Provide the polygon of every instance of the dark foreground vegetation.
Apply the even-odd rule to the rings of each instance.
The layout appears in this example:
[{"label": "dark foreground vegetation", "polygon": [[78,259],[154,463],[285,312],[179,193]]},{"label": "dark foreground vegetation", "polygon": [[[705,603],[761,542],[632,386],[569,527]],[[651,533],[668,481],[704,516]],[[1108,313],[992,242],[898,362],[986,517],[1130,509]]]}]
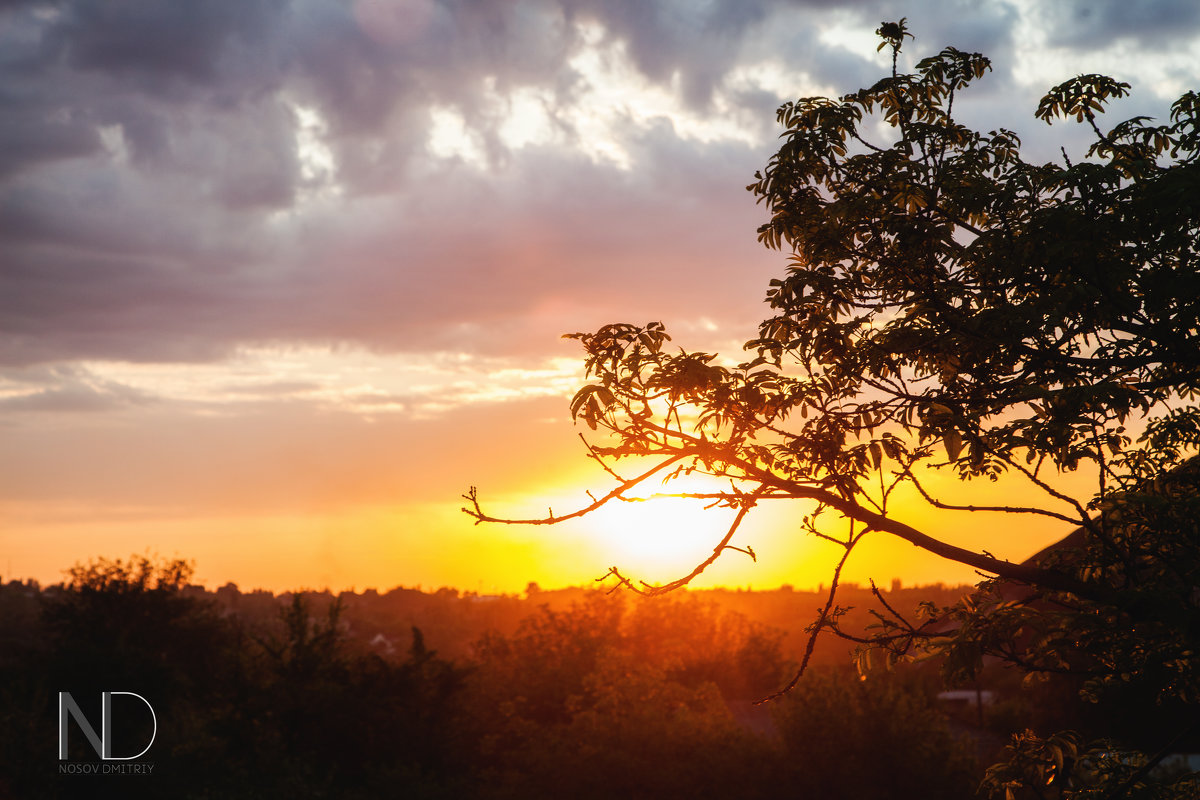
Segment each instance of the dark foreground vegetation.
[{"label": "dark foreground vegetation", "polygon": [[[819,596],[804,592],[694,592],[650,600],[579,590],[496,597],[399,589],[386,593],[241,593],[232,584],[213,592],[189,584],[189,565],[136,559],[79,565],[53,588],[11,581],[0,592],[0,797],[140,796],[210,798],[403,797],[408,798],[697,797],[960,798],[975,796],[984,771],[1009,734],[1029,726],[1055,731],[1069,722],[1091,736],[1106,735],[1104,718],[1083,716],[1068,687],[1020,687],[1002,673],[986,676],[996,702],[956,713],[938,698],[937,665],[914,665],[861,678],[851,669],[845,641],[827,640],[801,684],[782,701],[753,705],[789,678],[806,637],[758,622],[804,624]],[[69,724],[70,759],[58,760],[58,692],[68,690],[99,729],[101,691],[134,691],[153,704],[158,735],[148,753],[131,763],[154,765],[152,774],[61,775],[61,764],[101,763],[74,721]],[[111,722],[116,755],[132,754],[148,739],[148,722],[123,705]],[[887,592],[896,605],[912,605],[922,596],[942,603],[962,593],[941,587]],[[867,621],[853,611],[845,616],[848,630]]]}]

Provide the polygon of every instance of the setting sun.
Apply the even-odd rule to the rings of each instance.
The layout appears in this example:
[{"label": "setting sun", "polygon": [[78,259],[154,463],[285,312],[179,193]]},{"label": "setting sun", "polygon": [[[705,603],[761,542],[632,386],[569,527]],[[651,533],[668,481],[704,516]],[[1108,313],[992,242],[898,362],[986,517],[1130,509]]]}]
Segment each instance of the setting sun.
[{"label": "setting sun", "polygon": [[[587,527],[605,553],[611,553],[612,562],[658,580],[674,578],[708,556],[727,531],[736,514],[735,509],[711,508],[712,500],[671,496],[647,496],[626,502],[613,501],[587,519]],[[664,492],[672,494],[713,491],[702,479],[684,479],[663,487]],[[736,535],[731,545],[745,548]]]}]

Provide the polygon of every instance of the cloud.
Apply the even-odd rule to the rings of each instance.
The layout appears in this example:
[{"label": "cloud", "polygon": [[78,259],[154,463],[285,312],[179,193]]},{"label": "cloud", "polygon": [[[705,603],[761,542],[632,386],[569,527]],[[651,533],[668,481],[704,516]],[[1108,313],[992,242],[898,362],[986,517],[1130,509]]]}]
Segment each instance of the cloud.
[{"label": "cloud", "polygon": [[1129,39],[1155,49],[1195,39],[1197,27],[1200,23],[1200,6],[1186,0],[1151,0],[1134,4],[1120,0],[1068,0],[1059,3],[1044,5],[1039,10],[1049,44],[1078,50],[1106,48],[1118,40]]},{"label": "cloud", "polygon": [[[466,351],[547,356],[561,333],[616,319],[709,319],[723,328],[754,325],[763,286],[782,260],[755,245],[753,231],[763,216],[742,188],[774,148],[773,108],[785,97],[847,91],[874,80],[889,64],[874,48],[874,27],[905,12],[899,5],[774,2],[646,3],[629,0],[442,0],[235,0],[198,4],[60,1],[0,5],[0,363],[13,365],[94,359],[194,363],[224,359],[246,345],[287,342],[317,345],[339,342],[390,352]],[[990,54],[998,68],[960,108],[984,128],[1014,124],[1011,109],[1036,102],[1014,71],[1022,31],[1043,18],[1040,8],[1005,2],[985,7],[948,0],[914,10],[909,62],[946,44]],[[1128,24],[1121,8],[1103,4],[1088,18],[1092,40],[1118,29],[1151,38],[1158,22]],[[1195,21],[1180,9],[1173,40],[1195,39]],[[1049,50],[1063,54],[1079,42],[1052,31]],[[1177,13],[1161,4],[1154,21]]]},{"label": "cloud", "polygon": [[[248,56],[252,58],[271,26],[277,23],[287,4],[278,0],[220,0],[197,4],[144,4],[119,0],[100,4],[81,2],[58,4],[61,13],[55,15],[45,34],[49,43],[66,54],[68,62],[78,71],[108,74],[138,88],[166,96],[181,85],[213,84],[229,69],[238,67]],[[262,72],[258,61],[255,72]]]},{"label": "cloud", "polygon": [[155,397],[132,387],[99,377],[82,368],[63,366],[47,369],[37,369],[25,372],[9,371],[0,376],[0,412],[11,413],[31,412],[70,413],[85,413],[106,412],[134,407],[143,408],[157,402]]}]

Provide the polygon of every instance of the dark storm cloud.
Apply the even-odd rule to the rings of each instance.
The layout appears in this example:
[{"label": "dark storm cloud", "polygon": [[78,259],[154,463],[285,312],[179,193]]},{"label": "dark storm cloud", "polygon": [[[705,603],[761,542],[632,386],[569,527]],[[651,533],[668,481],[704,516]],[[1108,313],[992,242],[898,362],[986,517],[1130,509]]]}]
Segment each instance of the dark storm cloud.
[{"label": "dark storm cloud", "polygon": [[0,181],[25,168],[41,162],[86,156],[96,151],[101,141],[94,130],[81,125],[67,113],[57,115],[48,113],[43,100],[30,98],[19,91],[5,91],[0,88]]},{"label": "dark storm cloud", "polygon": [[[202,241],[187,244],[188,258],[171,260],[161,239],[172,236],[184,252],[183,233],[133,232],[121,242],[98,220],[73,232],[78,247],[11,246],[14,257],[4,271],[3,307],[12,351],[0,358],[50,360],[64,353],[87,358],[194,360],[218,357],[231,342],[288,339],[323,341],[343,339],[399,349],[519,350],[546,345],[521,341],[518,329],[502,336],[506,321],[519,322],[550,297],[570,299],[576,308],[591,307],[649,318],[686,307],[719,319],[724,309],[707,307],[711,297],[732,294],[757,302],[763,273],[746,269],[747,256],[761,255],[752,238],[756,219],[749,195],[741,190],[752,164],[737,147],[679,150],[664,131],[642,145],[656,164],[633,186],[612,182],[606,168],[564,156],[514,163],[513,186],[498,188],[482,177],[448,169],[441,192],[431,191],[422,209],[389,203],[383,219],[343,223],[332,217],[310,232],[296,231],[296,244],[278,265],[258,274],[252,266],[226,265],[202,250]],[[554,183],[532,186],[526,170],[547,170]],[[564,319],[545,333],[549,341],[575,323]],[[697,204],[697,193],[723,195],[721,203]],[[673,258],[684,261],[689,279],[683,282]],[[734,290],[713,293],[714,284]],[[731,227],[744,235],[729,237]]]}]

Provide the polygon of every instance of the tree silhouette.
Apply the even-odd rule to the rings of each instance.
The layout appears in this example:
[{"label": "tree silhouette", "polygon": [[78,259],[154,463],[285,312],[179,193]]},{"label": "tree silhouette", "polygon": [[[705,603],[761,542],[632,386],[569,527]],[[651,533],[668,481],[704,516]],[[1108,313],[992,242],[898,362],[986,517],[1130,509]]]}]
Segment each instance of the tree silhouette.
[{"label": "tree silhouette", "polygon": [[[779,107],[783,145],[749,187],[771,216],[757,233],[766,246],[789,253],[787,273],[769,284],[770,313],[737,365],[705,352],[669,351],[663,325],[608,324],[594,333],[578,333],[590,382],[572,398],[571,413],[595,432],[587,450],[617,484],[575,512],[539,519],[501,519],[485,513],[472,486],[465,511],[479,522],[554,524],[626,498],[644,482],[700,472],[723,480],[725,491],[673,493],[733,510],[733,521],[708,558],[677,580],[653,586],[610,569],[615,582],[646,595],[682,587],[729,549],[739,525],[756,506],[779,500],[806,501],[802,529],[844,548],[827,603],[812,631],[837,626],[836,589],[841,565],[868,532],[886,533],[990,575],[978,598],[912,622],[884,607],[864,661],[894,660],[922,647],[942,649],[951,678],[974,675],[985,655],[1001,657],[1032,673],[1083,673],[1090,693],[1143,679],[1155,681],[1161,698],[1194,708],[1200,687],[1193,664],[1200,623],[1200,537],[1194,512],[1200,411],[1193,403],[1200,389],[1200,253],[1200,95],[1190,91],[1172,105],[1168,122],[1138,116],[1106,129],[1100,123],[1106,103],[1127,94],[1129,85],[1101,75],[1081,75],[1049,90],[1034,115],[1047,123],[1070,118],[1088,128],[1093,140],[1084,154],[1048,164],[1027,161],[1013,130],[973,131],[954,117],[956,99],[991,69],[987,57],[948,47],[904,73],[897,68],[907,29],[903,19],[877,30],[892,57],[892,72],[872,86],[837,98],[805,98]],[[910,488],[939,510],[1050,518],[1077,532],[1066,549],[1022,564],[940,540],[894,513],[893,497]],[[1003,476],[1025,484],[1032,501],[997,506],[973,499],[974,482]],[[1056,476],[1081,469],[1096,476],[1092,496],[1072,497],[1057,485]],[[935,497],[925,485],[933,470],[950,470],[960,479],[960,497]]]}]

